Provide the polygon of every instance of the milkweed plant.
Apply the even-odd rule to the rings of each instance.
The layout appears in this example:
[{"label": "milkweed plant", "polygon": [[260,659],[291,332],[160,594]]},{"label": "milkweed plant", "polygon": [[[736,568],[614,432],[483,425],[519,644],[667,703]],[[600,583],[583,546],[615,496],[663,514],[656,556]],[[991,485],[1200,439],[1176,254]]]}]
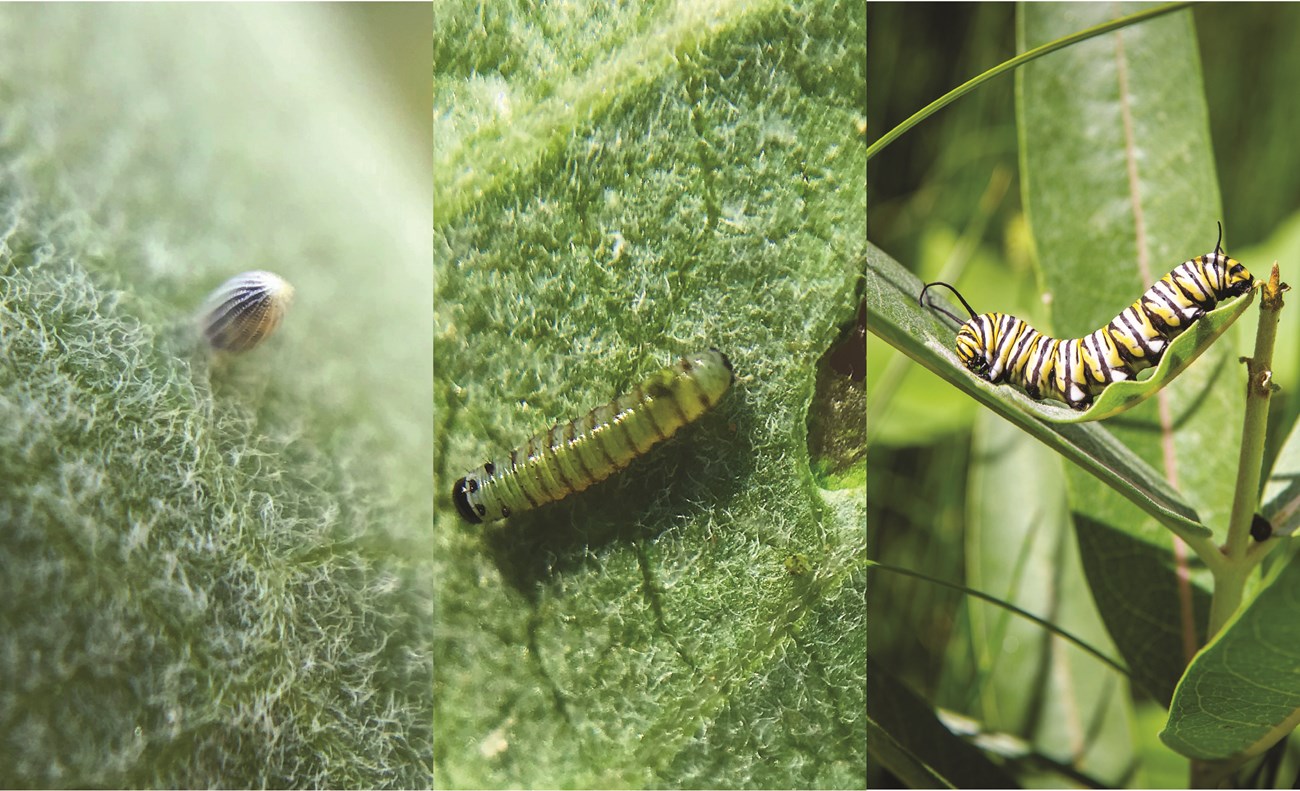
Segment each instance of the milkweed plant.
[{"label": "milkweed plant", "polygon": [[[943,268],[900,261],[875,243],[868,253],[868,329],[879,339],[870,354],[868,413],[877,456],[869,497],[870,609],[874,617],[867,709],[881,739],[868,741],[876,769],[918,784],[1022,783],[1041,775],[1103,785],[1261,783],[1297,766],[1290,736],[1300,717],[1300,679],[1290,658],[1300,654],[1300,565],[1291,561],[1290,537],[1300,520],[1300,437],[1290,432],[1272,362],[1288,268],[1219,242],[1206,254],[1222,214],[1192,12],[1182,4],[1126,8],[1024,4],[1015,11],[1017,56],[965,83],[880,135],[869,148],[869,180],[900,165],[889,158],[916,133],[944,135],[942,123],[961,124],[961,104],[1015,83],[1015,152],[1023,219],[1007,226],[1032,270],[1036,305],[980,264],[979,238],[1010,185],[1006,174],[986,170],[987,188]],[[873,197],[868,221],[871,240],[897,239],[911,215]],[[951,431],[973,420],[966,457],[955,443],[904,452],[905,438]],[[924,650],[931,663],[914,662],[917,629],[940,643]],[[909,361],[938,376],[909,389]],[[907,458],[965,474],[926,473]],[[941,621],[925,604],[946,607],[953,620]],[[909,735],[928,722],[925,739]]]}]

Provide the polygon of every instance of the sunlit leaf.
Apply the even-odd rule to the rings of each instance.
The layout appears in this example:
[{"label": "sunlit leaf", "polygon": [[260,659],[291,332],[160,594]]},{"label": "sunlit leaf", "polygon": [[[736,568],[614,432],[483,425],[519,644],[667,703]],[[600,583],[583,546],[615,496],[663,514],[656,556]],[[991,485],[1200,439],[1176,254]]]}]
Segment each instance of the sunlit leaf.
[{"label": "sunlit leaf", "polygon": [[[470,3],[442,7],[434,47],[435,160],[451,174],[435,186],[435,416],[442,445],[434,449],[436,514],[427,550],[437,566],[434,661],[435,785],[441,787],[860,787],[865,759],[864,467],[839,470],[823,491],[809,455],[808,416],[821,358],[856,316],[862,279],[865,141],[863,130],[864,6],[860,3],[589,4]],[[712,346],[729,354],[738,379],[715,409],[611,478],[576,495],[491,525],[466,525],[450,502],[451,485],[466,470],[627,390],[677,355]]]},{"label": "sunlit leaf", "polygon": [[1300,720],[1300,596],[1300,563],[1293,557],[1273,581],[1196,656],[1176,689],[1165,730],[1160,734],[1164,742],[1183,755],[1204,760],[1236,762],[1260,753],[1295,729]]}]

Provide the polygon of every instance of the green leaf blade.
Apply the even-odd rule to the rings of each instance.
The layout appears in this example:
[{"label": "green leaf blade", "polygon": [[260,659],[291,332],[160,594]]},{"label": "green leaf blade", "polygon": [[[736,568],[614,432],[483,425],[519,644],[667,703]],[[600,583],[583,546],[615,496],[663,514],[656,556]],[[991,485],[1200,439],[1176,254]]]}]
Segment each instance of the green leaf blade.
[{"label": "green leaf blade", "polygon": [[[404,115],[385,90],[400,77],[373,69],[360,40],[382,22],[372,12],[314,7],[8,7],[0,8],[0,138],[0,565],[0,615],[7,649],[0,658],[0,785],[8,787],[423,787],[431,784],[431,559],[427,552],[432,398],[428,147],[426,110]],[[234,274],[258,268],[275,270],[298,290],[282,327],[260,347],[237,357],[215,358],[198,333],[194,316],[208,292]],[[410,51],[389,37],[389,58],[401,73],[427,74],[427,52],[419,32]],[[407,29],[428,26],[427,7],[389,11]]]},{"label": "green leaf blade", "polygon": [[1300,578],[1300,565],[1293,558],[1273,581],[1199,653],[1176,688],[1162,740],[1179,753],[1196,759],[1237,763],[1266,750],[1300,724]]},{"label": "green leaf blade", "polygon": [[[949,662],[940,701],[979,720],[982,731],[1017,735],[1043,755],[1075,754],[1090,776],[1110,785],[1120,784],[1134,759],[1128,712],[1129,692],[1126,675],[1034,622],[982,601],[967,599],[971,639],[954,642],[949,655],[972,653],[977,667],[962,674],[960,660]],[[1064,470],[1058,455],[1010,425],[986,412],[978,418],[973,443],[966,545],[966,581],[970,586],[1045,619],[1109,657],[1117,655],[1089,593],[1080,563],[1067,507]],[[978,700],[963,707],[973,690],[979,690]]]},{"label": "green leaf blade", "polygon": [[1281,448],[1265,483],[1261,513],[1271,524],[1274,536],[1289,536],[1300,526],[1300,423],[1292,428]]}]

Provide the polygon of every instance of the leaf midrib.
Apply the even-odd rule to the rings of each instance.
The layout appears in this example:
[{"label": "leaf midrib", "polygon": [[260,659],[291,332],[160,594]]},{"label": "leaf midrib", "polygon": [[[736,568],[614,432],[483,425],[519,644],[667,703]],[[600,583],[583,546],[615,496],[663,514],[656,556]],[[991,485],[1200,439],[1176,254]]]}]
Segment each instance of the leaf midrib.
[{"label": "leaf midrib", "polygon": [[674,5],[661,21],[593,63],[589,68],[557,83],[554,92],[544,98],[510,96],[502,98],[516,104],[458,140],[435,141],[434,170],[434,200],[436,225],[453,226],[469,208],[489,194],[535,168],[550,153],[558,150],[583,122],[602,115],[611,104],[657,79],[678,64],[678,53],[692,51],[750,18],[779,7],[775,0],[752,3],[741,0],[700,0]]}]

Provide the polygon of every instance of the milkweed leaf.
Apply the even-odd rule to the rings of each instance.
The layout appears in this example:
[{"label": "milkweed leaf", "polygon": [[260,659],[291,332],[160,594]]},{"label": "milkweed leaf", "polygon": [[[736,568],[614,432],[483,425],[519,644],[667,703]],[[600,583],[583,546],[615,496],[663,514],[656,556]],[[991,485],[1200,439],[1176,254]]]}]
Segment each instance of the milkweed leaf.
[{"label": "milkweed leaf", "polygon": [[[438,186],[435,217],[436,518],[429,551],[438,565],[435,664],[436,785],[440,787],[861,787],[865,781],[865,487],[820,490],[809,460],[806,417],[820,359],[855,313],[861,289],[865,194],[865,8],[862,3],[722,4],[471,4],[444,8],[435,38],[435,159],[454,172]],[[450,498],[455,480],[494,455],[629,389],[675,356],[713,346],[730,357],[737,379],[717,406],[618,473],[576,495],[491,524],[465,525]],[[791,574],[785,560],[805,556],[809,573]]]},{"label": "milkweed leaf", "polygon": [[1216,634],[1213,640],[1198,653],[1177,686],[1161,740],[1178,752],[1191,758],[1235,764],[1260,753],[1294,730],[1300,720],[1300,677],[1295,671],[1300,640],[1300,566],[1294,554],[1273,581]]},{"label": "milkweed leaf", "polygon": [[[0,787],[428,787],[432,776],[430,497],[431,310],[428,156],[405,136],[418,126],[383,96],[391,79],[373,71],[354,41],[377,19],[323,6],[0,6],[0,426]],[[203,298],[233,274],[271,266],[297,288],[298,300],[275,335],[240,357],[218,362],[199,333]],[[427,76],[427,47],[417,39],[407,58],[393,45],[393,61]],[[428,30],[428,9],[399,10],[405,25]]]}]

